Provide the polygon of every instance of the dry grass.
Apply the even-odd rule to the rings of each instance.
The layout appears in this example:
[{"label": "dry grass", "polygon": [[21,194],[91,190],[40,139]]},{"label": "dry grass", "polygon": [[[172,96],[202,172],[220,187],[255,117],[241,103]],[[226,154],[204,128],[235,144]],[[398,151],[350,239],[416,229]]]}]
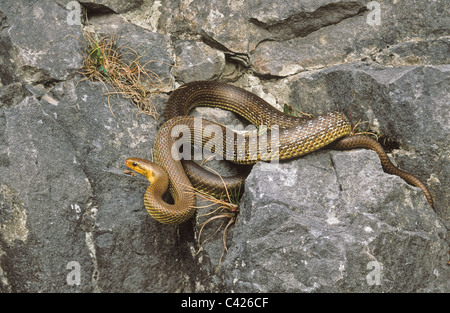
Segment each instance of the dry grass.
[{"label": "dry grass", "polygon": [[366,121],[363,121],[359,120],[352,128],[351,133],[351,135],[367,135],[372,137],[377,140],[379,139],[380,135],[374,132],[372,132],[368,130],[362,130],[361,127],[362,124],[367,124],[370,122]]},{"label": "dry grass", "polygon": [[[225,189],[226,195],[226,199],[219,199],[207,193],[192,187],[196,196],[208,204],[196,207],[196,209],[201,210],[210,208],[214,208],[212,211],[198,215],[198,217],[209,217],[208,219],[200,224],[200,229],[198,235],[198,249],[197,254],[201,252],[205,243],[212,239],[222,230],[223,230],[222,238],[223,250],[216,270],[218,271],[220,268],[222,260],[226,252],[228,251],[227,242],[229,228],[236,222],[239,211],[239,207],[237,203],[239,196],[234,193],[239,191],[230,192],[226,187]],[[221,222],[214,232],[203,241],[202,240],[202,234],[206,226],[216,221]],[[225,185],[222,176],[212,169],[208,167],[206,167],[220,177],[225,187]]]},{"label": "dry grass", "polygon": [[150,98],[151,95],[161,92],[168,84],[163,83],[158,74],[147,68],[150,63],[161,61],[152,60],[142,64],[141,61],[142,57],[133,49],[129,47],[119,45],[119,38],[116,34],[100,36],[89,32],[84,32],[84,40],[80,40],[83,45],[83,56],[84,60],[83,65],[79,72],[91,81],[98,81],[103,82],[107,90],[106,94],[108,97],[108,104],[112,114],[113,114],[110,103],[110,96],[115,95],[121,95],[125,98],[130,99],[139,110],[139,113],[143,113],[152,116],[156,118],[158,114]]}]

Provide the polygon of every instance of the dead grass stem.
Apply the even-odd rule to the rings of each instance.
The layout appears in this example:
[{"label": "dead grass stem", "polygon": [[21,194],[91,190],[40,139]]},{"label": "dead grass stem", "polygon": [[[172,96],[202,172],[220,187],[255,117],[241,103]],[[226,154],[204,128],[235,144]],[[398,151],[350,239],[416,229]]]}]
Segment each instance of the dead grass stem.
[{"label": "dead grass stem", "polygon": [[120,37],[116,34],[100,36],[97,34],[84,31],[82,41],[83,47],[83,65],[79,71],[87,79],[94,81],[100,81],[105,85],[107,92],[105,93],[108,97],[108,105],[112,114],[114,115],[111,106],[110,97],[114,95],[120,95],[127,99],[131,100],[135,106],[139,109],[139,113],[143,113],[156,118],[158,114],[150,98],[153,94],[161,92],[169,85],[165,84],[157,73],[149,69],[149,64],[163,61],[151,60],[144,63],[141,62],[143,56],[130,47],[118,45]]}]

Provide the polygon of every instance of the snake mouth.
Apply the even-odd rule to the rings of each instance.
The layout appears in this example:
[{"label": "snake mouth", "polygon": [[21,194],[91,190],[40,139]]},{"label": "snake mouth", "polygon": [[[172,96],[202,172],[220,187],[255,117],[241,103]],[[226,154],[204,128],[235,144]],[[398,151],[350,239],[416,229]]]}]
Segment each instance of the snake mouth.
[{"label": "snake mouth", "polygon": [[125,161],[125,165],[132,170],[144,176],[148,179],[151,175],[152,171],[152,168],[156,165],[149,161],[144,159],[137,158],[131,157],[133,158],[127,158]]},{"label": "snake mouth", "polygon": [[137,164],[130,159],[129,158],[125,160],[125,165],[131,169],[133,169]]},{"label": "snake mouth", "polygon": [[160,180],[165,182],[167,180],[168,182],[168,177],[165,171],[158,165],[151,161],[144,159],[134,157],[130,157],[125,160],[125,165],[135,172],[144,176],[151,184],[155,183]]}]

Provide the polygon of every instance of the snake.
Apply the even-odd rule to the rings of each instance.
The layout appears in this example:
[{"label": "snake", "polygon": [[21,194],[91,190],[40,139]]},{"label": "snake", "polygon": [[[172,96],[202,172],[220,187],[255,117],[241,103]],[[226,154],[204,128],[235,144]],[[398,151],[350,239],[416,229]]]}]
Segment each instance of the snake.
[{"label": "snake", "polygon": [[[225,159],[238,164],[254,164],[259,161],[277,161],[300,157],[326,147],[336,150],[346,150],[358,148],[370,149],[378,154],[383,170],[387,173],[399,176],[408,183],[421,189],[430,205],[434,209],[432,196],[425,184],[413,175],[399,169],[391,161],[378,141],[367,135],[353,134],[351,123],[345,114],[338,112],[330,112],[312,117],[299,117],[282,112],[274,107],[258,96],[246,90],[233,85],[212,81],[194,81],[186,84],[173,91],[169,97],[164,114],[165,121],[157,132],[153,149],[153,161],[135,157],[126,158],[125,164],[132,170],[146,177],[150,183],[144,195],[144,206],[152,217],[163,224],[178,225],[190,219],[196,211],[196,197],[192,190],[200,190],[220,198],[227,190],[242,189],[246,176],[242,173],[235,176],[222,177],[204,168],[192,160],[180,160],[180,142],[183,148],[192,144],[200,144],[204,147],[209,144],[213,152],[222,154]],[[198,106],[216,107],[234,112],[243,117],[258,128],[252,131],[240,132],[227,129],[224,125],[202,118],[190,116],[189,111]],[[166,202],[163,197],[168,189],[172,197],[173,203]],[[265,147],[263,149],[252,149],[252,142]],[[229,146],[232,149],[222,149]]]}]

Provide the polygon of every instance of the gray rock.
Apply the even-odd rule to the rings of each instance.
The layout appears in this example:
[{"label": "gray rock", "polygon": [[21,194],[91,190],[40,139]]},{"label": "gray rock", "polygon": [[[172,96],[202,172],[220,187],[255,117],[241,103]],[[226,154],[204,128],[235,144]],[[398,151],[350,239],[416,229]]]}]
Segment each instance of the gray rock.
[{"label": "gray rock", "polygon": [[236,1],[230,2],[219,0],[209,1],[201,0],[197,1],[170,2],[165,5],[158,8],[160,13],[158,21],[158,29],[165,33],[169,33],[182,34],[182,36],[200,37],[211,45],[223,51],[239,54],[246,54],[255,49],[257,43],[269,35],[265,30],[259,28],[249,21],[248,13],[248,2],[244,1]]},{"label": "gray rock", "polygon": [[[1,86],[13,83],[16,79],[16,66],[13,60],[13,54],[10,37],[3,31],[0,31],[0,86]],[[0,30],[9,27],[8,19],[4,13],[0,10]]]},{"label": "gray rock", "polygon": [[[251,61],[255,71],[261,75],[278,76],[288,76],[302,71],[306,69],[315,69],[366,58],[368,54],[391,54],[391,46],[401,45],[406,50],[398,52],[407,55],[415,55],[423,59],[423,49],[432,49],[433,53],[427,53],[424,64],[439,64],[448,57],[448,35],[449,27],[447,11],[450,3],[438,2],[417,2],[397,1],[388,5],[381,3],[380,12],[380,25],[372,25],[368,22],[370,10],[363,10],[364,6],[362,2],[339,2],[322,6],[312,13],[324,15],[328,20],[330,16],[342,20],[334,24],[330,19],[330,26],[322,25],[313,26],[306,24],[304,29],[297,30],[300,36],[283,41],[265,41],[258,45],[251,57]],[[279,23],[270,22],[274,25],[282,25],[274,29],[277,33],[288,27],[280,19]],[[432,44],[420,44],[424,39]],[[409,38],[424,38],[420,40],[413,41]],[[310,32],[311,27],[317,31]],[[402,43],[412,41],[409,45]],[[262,24],[266,28],[271,25]],[[416,23],[419,18],[422,23]],[[322,11],[330,9],[328,13]],[[297,13],[304,15],[308,13]]]},{"label": "gray rock", "polygon": [[[444,64],[448,62],[448,18],[445,14],[448,3],[432,2],[417,2],[397,1],[391,4],[381,4],[379,13],[380,21],[379,25],[372,25],[371,18],[374,9],[366,7],[369,1],[323,1],[272,2],[274,1],[250,1],[228,5],[226,1],[200,1],[179,3],[174,2],[158,8],[158,29],[163,32],[186,34],[195,38],[200,37],[209,44],[236,57],[238,62],[264,76],[289,76],[308,69],[315,69],[364,58],[369,55],[381,62],[388,64],[395,62],[405,65],[416,64]],[[417,26],[419,18],[422,26]]]},{"label": "gray rock", "polygon": [[[0,169],[3,200],[0,214],[3,227],[0,236],[5,244],[2,248],[3,289],[15,292],[24,291],[41,291],[45,292],[70,291],[192,291],[194,284],[183,268],[191,268],[195,266],[194,258],[189,251],[189,245],[181,244],[192,235],[186,226],[178,228],[164,226],[152,220],[143,207],[143,194],[148,184],[144,178],[136,179],[123,174],[125,158],[131,156],[150,158],[153,138],[148,134],[156,134],[158,123],[148,116],[140,115],[136,118],[137,110],[124,100],[111,99],[112,108],[117,118],[113,117],[102,93],[102,84],[96,83],[80,82],[75,89],[75,81],[68,81],[57,85],[39,101],[32,97],[26,97],[20,104],[3,112],[1,121],[3,161]],[[71,286],[66,283],[67,265],[71,260],[79,263],[81,271],[81,286]],[[201,276],[197,271],[194,279],[201,280]],[[161,257],[166,254],[166,262],[161,262]],[[154,101],[164,102],[166,97]]]},{"label": "gray rock", "polygon": [[270,1],[249,1],[249,10],[250,20],[256,25],[270,32],[272,40],[281,41],[299,37],[303,37],[321,28],[339,23],[343,20],[354,16],[365,10],[368,1],[356,1],[352,0],[338,1],[320,0],[322,1],[301,1],[290,3],[282,3]]},{"label": "gray rock", "polygon": [[[80,82],[81,77],[70,79],[63,75],[49,75],[47,80],[31,80],[18,69],[13,79],[25,82],[8,84],[1,88],[2,102],[0,117],[0,162],[1,224],[0,239],[2,246],[0,253],[1,265],[1,290],[10,292],[115,291],[193,291],[203,278],[197,269],[194,278],[182,268],[195,268],[195,261],[186,242],[193,234],[189,227],[172,228],[153,222],[143,207],[143,194],[148,183],[143,179],[135,179],[123,174],[125,157],[134,156],[150,158],[154,137],[161,122],[144,115],[137,115],[138,111],[125,100],[111,97],[109,108],[104,86],[100,83]],[[156,59],[171,61],[163,44],[166,36],[143,31],[139,39],[145,39]],[[79,264],[81,285],[71,285],[66,282],[73,260]],[[159,95],[151,98],[161,115],[167,96]],[[44,61],[33,65],[37,71],[52,73],[59,71],[45,71]],[[66,47],[76,54],[79,47]],[[161,256],[167,253],[166,262],[160,262]],[[65,74],[72,71],[67,66]],[[12,48],[18,43],[12,40]],[[137,41],[129,44],[137,47]],[[55,83],[58,78],[65,81]],[[55,69],[60,65],[54,62]]]},{"label": "gray rock", "polygon": [[218,78],[223,72],[225,65],[225,56],[223,53],[216,50],[201,42],[189,41],[181,41],[175,44],[175,52],[177,56],[177,66],[174,71],[174,75],[178,82],[186,83],[198,80],[213,80]]},{"label": "gray rock", "polygon": [[24,98],[25,94],[25,89],[21,83],[12,83],[0,88],[0,106],[4,105],[7,106],[11,107],[16,105],[17,104]]},{"label": "gray rock", "polygon": [[422,65],[426,64],[431,65],[450,64],[450,55],[447,53],[450,49],[450,39],[446,37],[435,39],[428,39],[416,41],[403,42],[388,48],[375,55],[374,57],[377,62],[384,65],[393,66]]},{"label": "gray rock", "polygon": [[359,150],[348,152],[325,151],[283,164],[257,164],[247,180],[245,194],[241,204],[241,212],[234,230],[232,244],[221,270],[226,284],[223,290],[237,292],[416,292],[438,279],[447,279],[448,271],[445,267],[446,253],[445,228],[428,205],[420,189],[408,185],[397,177],[383,173],[377,155],[373,152]]},{"label": "gray rock", "polygon": [[56,81],[72,78],[81,65],[82,60],[81,51],[81,44],[77,39],[82,34],[79,25],[68,25],[67,20],[68,10],[52,1],[44,1],[30,5],[26,5],[27,1],[14,1],[7,4],[0,4],[1,9],[7,17],[9,27],[3,30],[8,36],[13,51],[5,51],[13,58],[6,62],[14,62],[18,73],[25,82],[35,84],[47,84]]},{"label": "gray rock", "polygon": [[90,24],[86,30],[99,36],[109,36],[116,35],[118,39],[117,45],[119,46],[124,60],[128,61],[129,64],[138,59],[140,63],[150,75],[150,78],[154,80],[154,85],[159,87],[157,90],[170,91],[173,84],[173,75],[171,74],[174,63],[169,36],[162,34],[149,31],[126,21],[123,17],[113,14],[94,16],[90,20]]},{"label": "gray rock", "polygon": [[[88,17],[90,25],[69,25],[67,1],[0,1],[0,292],[215,292],[219,291],[448,292],[449,269],[447,263],[449,207],[448,85],[448,1],[381,3],[381,26],[367,25],[367,1],[172,1],[81,1],[81,9]],[[401,148],[391,153],[401,168],[422,178],[434,193],[439,217],[428,206],[421,191],[381,171],[376,155],[367,151],[323,152],[274,166],[258,163],[249,177],[236,226],[229,231],[228,249],[219,272],[214,272],[223,251],[221,233],[196,254],[200,217],[175,228],[156,223],[145,211],[142,197],[149,183],[142,177],[123,174],[125,157],[134,156],[151,159],[154,139],[162,121],[142,114],[127,101],[118,96],[106,97],[107,85],[85,81],[77,72],[81,65],[82,31],[91,31],[101,35],[118,33],[122,49],[133,48],[164,83],[163,92],[150,98],[160,115],[172,89],[185,82],[204,79],[231,81],[263,96],[278,107],[288,104],[303,111],[316,114],[337,109],[351,114],[353,121],[369,119],[371,127],[395,139]],[[195,114],[236,126],[243,121],[213,109],[197,109]],[[203,234],[212,234],[216,226],[210,225]],[[80,285],[72,285],[79,269]],[[221,173],[236,173],[231,167]],[[223,171],[221,162],[213,168]]]},{"label": "gray rock", "polygon": [[[91,187],[78,163],[74,163],[75,157],[70,143],[64,135],[64,130],[57,125],[53,118],[42,110],[37,100],[28,96],[19,104],[10,110],[2,113],[2,142],[6,144],[3,164],[1,168],[1,183],[5,192],[2,196],[12,198],[10,205],[21,207],[22,219],[10,222],[19,223],[24,230],[22,236],[18,236],[2,249],[2,268],[8,268],[5,287],[14,292],[37,291],[55,291],[64,288],[71,289],[64,280],[51,278],[67,276],[65,266],[69,261],[76,260],[85,265],[81,280],[90,281],[89,273],[93,271],[88,249],[82,249],[85,240],[83,232],[74,230],[79,229],[76,210],[81,209],[78,214],[91,209],[88,204],[93,195]],[[70,247],[60,255],[58,249],[63,246]],[[2,239],[8,238],[2,231]]]},{"label": "gray rock", "polygon": [[143,0],[124,1],[116,0],[110,0],[106,1],[102,0],[85,0],[81,2],[87,9],[92,12],[102,12],[107,13],[111,11],[118,13],[124,13],[134,9],[139,8],[143,4]]},{"label": "gray rock", "polygon": [[450,221],[449,200],[448,196],[450,191],[444,182],[450,180],[450,166],[448,161],[450,137],[448,104],[450,100],[448,92],[438,86],[449,86],[449,65],[429,66],[411,66],[390,68],[374,64],[370,66],[358,63],[341,65],[317,72],[301,74],[292,78],[290,87],[291,93],[289,103],[301,111],[316,114],[334,110],[342,111],[352,118],[353,124],[361,120],[370,122],[370,128],[391,138],[395,138],[403,150],[394,153],[400,167],[426,181],[434,194],[436,206],[447,223]]}]

